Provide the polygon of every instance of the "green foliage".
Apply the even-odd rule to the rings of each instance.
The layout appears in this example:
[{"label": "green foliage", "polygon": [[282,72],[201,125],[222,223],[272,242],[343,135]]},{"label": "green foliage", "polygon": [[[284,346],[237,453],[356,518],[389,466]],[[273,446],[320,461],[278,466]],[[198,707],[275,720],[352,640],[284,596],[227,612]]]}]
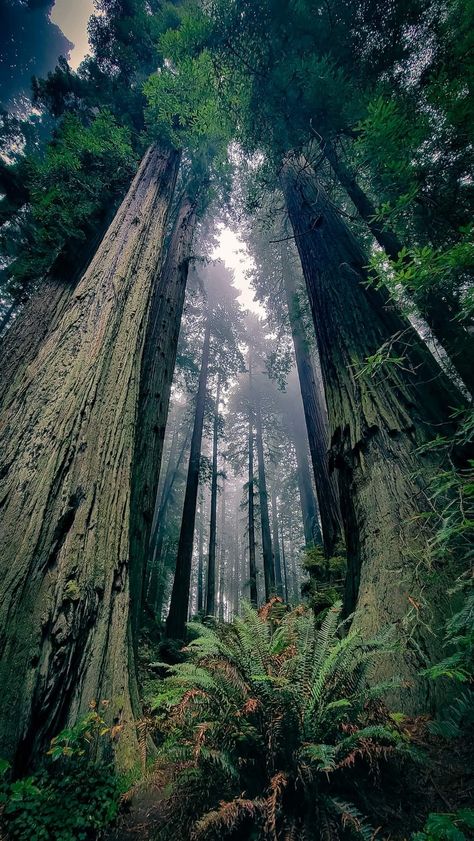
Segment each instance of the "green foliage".
[{"label": "green foliage", "polygon": [[[120,794],[117,779],[111,766],[95,764],[89,758],[91,746],[106,735],[109,731],[100,715],[93,710],[73,727],[62,731],[52,741],[44,767],[30,776],[10,782],[6,780],[0,785],[0,802],[3,806],[3,822],[11,841],[87,841],[96,837],[96,833],[109,825],[117,816]],[[0,762],[0,776],[8,772],[8,763]]]},{"label": "green foliage", "polygon": [[343,554],[338,554],[326,559],[322,546],[316,546],[306,547],[302,559],[303,568],[309,573],[309,580],[302,585],[302,594],[307,600],[309,605],[315,612],[320,621],[329,609],[342,598],[347,565],[347,561]]},{"label": "green foliage", "polygon": [[19,296],[24,289],[40,279],[64,250],[84,241],[97,224],[103,214],[120,198],[130,179],[136,164],[128,130],[119,126],[110,112],[101,110],[90,123],[83,124],[76,115],[67,114],[43,155],[32,156],[27,162],[28,172],[27,182],[30,199],[28,212],[20,224],[24,234],[16,244],[17,254],[9,268],[9,288]]},{"label": "green foliage", "polygon": [[470,809],[461,809],[454,813],[432,813],[429,815],[425,825],[423,831],[417,833],[412,836],[412,841],[467,841],[467,839],[472,837],[472,832],[474,829],[474,810]]},{"label": "green foliage", "polygon": [[340,637],[340,603],[331,607],[319,630],[312,612],[300,607],[291,612],[266,606],[259,613],[245,605],[243,615],[229,625],[201,626],[201,634],[186,647],[191,660],[170,668],[158,694],[151,700],[163,739],[158,766],[167,781],[163,794],[164,826],[160,838],[187,837],[213,839],[230,837],[272,839],[295,837],[324,837],[324,825],[336,821],[343,836],[349,826],[352,833],[365,839],[372,832],[359,810],[359,789],[366,775],[392,758],[405,756],[411,751],[404,735],[378,698],[387,687],[367,687],[366,678],[376,657],[389,655],[387,638],[364,643],[355,632]]}]

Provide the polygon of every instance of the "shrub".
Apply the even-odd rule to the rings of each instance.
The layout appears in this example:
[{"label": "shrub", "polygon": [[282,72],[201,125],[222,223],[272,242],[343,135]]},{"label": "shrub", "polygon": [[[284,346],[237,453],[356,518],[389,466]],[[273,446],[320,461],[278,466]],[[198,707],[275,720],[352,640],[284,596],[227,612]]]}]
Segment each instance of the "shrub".
[{"label": "shrub", "polygon": [[374,772],[392,756],[410,753],[406,738],[379,698],[389,685],[369,687],[366,678],[374,659],[388,650],[387,636],[365,644],[356,632],[341,636],[340,604],[330,608],[319,629],[313,612],[302,607],[276,618],[274,610],[257,612],[245,605],[243,617],[216,628],[202,627],[200,636],[187,647],[193,659],[172,667],[153,703],[164,738],[157,772],[166,782],[163,792],[164,823],[160,838],[222,839],[229,838],[250,839],[327,838],[354,834],[369,839],[372,832],[359,808],[358,789],[365,772]]},{"label": "shrub", "polygon": [[[96,833],[112,822],[118,813],[119,793],[117,781],[111,766],[93,764],[89,757],[90,742],[102,737],[108,731],[97,711],[92,711],[74,727],[63,731],[52,740],[45,767],[28,777],[11,782],[4,782],[0,792],[0,801],[3,805],[3,821],[9,838],[13,841],[87,841],[96,837]],[[0,771],[6,777],[9,765],[2,761]]]}]

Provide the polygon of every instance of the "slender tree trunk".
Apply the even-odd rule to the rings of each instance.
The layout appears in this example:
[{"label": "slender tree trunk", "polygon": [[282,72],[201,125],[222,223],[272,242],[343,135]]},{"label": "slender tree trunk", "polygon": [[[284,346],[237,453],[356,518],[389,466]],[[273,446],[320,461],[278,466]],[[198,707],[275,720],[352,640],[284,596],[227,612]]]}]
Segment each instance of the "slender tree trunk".
[{"label": "slender tree trunk", "polygon": [[294,433],[293,435],[297,464],[297,475],[301,506],[305,542],[307,546],[322,544],[322,537],[319,525],[317,505],[313,490],[307,454],[305,430],[294,419],[293,428]]},{"label": "slender tree trunk", "polygon": [[171,452],[159,507],[156,516],[155,529],[151,536],[149,552],[150,562],[148,572],[148,585],[146,599],[146,604],[150,614],[159,618],[161,614],[162,593],[164,584],[163,577],[163,544],[165,532],[165,527],[169,506],[173,498],[173,489],[183,463],[189,440],[189,436],[186,432],[176,462],[172,457],[172,450]]},{"label": "slender tree trunk", "polygon": [[[403,640],[398,653],[393,656],[389,671],[412,681],[412,688],[401,693],[405,709],[426,708],[427,683],[422,686],[418,671],[437,650],[430,626],[437,621],[427,600],[427,583],[420,560],[427,547],[420,518],[428,507],[426,482],[439,468],[439,457],[434,450],[420,455],[417,448],[444,431],[450,434],[449,414],[462,399],[408,321],[399,315],[386,293],[368,284],[367,258],[308,168],[301,169],[294,159],[283,168],[282,183],[306,281],[318,343],[328,406],[332,456],[339,469],[339,483],[349,566],[346,602],[349,610],[357,603],[354,625],[368,637],[392,622]],[[402,364],[384,364],[380,370],[367,370],[367,360],[376,356],[382,345],[390,349],[390,356],[404,359]],[[418,619],[405,639],[404,629],[413,615],[413,601],[420,606],[416,613]],[[442,611],[442,594],[434,588],[431,601]]]},{"label": "slender tree trunk", "polygon": [[204,609],[204,590],[203,586],[204,564],[204,496],[201,491],[199,509],[199,532],[198,555],[198,582],[197,605],[198,614],[202,614]]},{"label": "slender tree trunk", "polygon": [[279,541],[278,516],[276,492],[274,482],[272,482],[272,493],[271,497],[272,513],[272,529],[273,545],[275,568],[276,591],[278,596],[283,597],[283,587],[281,561]]},{"label": "slender tree trunk", "polygon": [[210,519],[210,528],[207,585],[206,614],[214,616],[216,612],[216,551],[217,517],[218,467],[218,443],[219,421],[220,379],[218,375],[214,413],[213,426],[213,444],[212,467],[211,492]]},{"label": "slender tree trunk", "polygon": [[255,405],[256,433],[256,443],[258,466],[258,479],[262,540],[262,547],[265,587],[265,598],[267,603],[275,593],[275,571],[272,546],[268,505],[268,498],[264,457],[262,423],[260,403],[258,394],[254,393]]},{"label": "slender tree trunk", "polygon": [[147,328],[140,384],[139,409],[139,423],[137,428],[132,479],[130,545],[132,602],[135,606],[134,615],[134,630],[138,627],[140,608],[145,602],[146,565],[149,548],[152,520],[156,497],[172,380],[175,366],[178,340],[185,295],[189,262],[196,223],[196,199],[184,195],[178,210],[162,272],[154,288]]},{"label": "slender tree trunk", "polygon": [[77,287],[61,319],[23,375],[23,385],[1,420],[1,473],[3,477],[0,522],[2,549],[0,584],[0,754],[13,759],[18,769],[43,750],[57,730],[87,711],[91,702],[109,701],[104,714],[110,722],[124,726],[116,746],[118,764],[130,768],[136,760],[136,736],[132,714],[133,663],[130,659],[129,522],[133,440],[146,318],[154,278],[160,262],[168,209],[175,184],[179,158],[177,152],[162,152],[154,146],[148,152],[97,253]]},{"label": "slender tree trunk", "polygon": [[178,547],[177,561],[171,597],[171,602],[166,624],[166,633],[168,637],[183,640],[185,636],[189,597],[197,496],[198,492],[202,437],[206,400],[207,379],[210,347],[210,319],[208,318],[206,324],[193,430],[181,529]]},{"label": "slender tree trunk", "polygon": [[[249,543],[249,566],[250,598],[251,604],[256,607],[258,603],[257,580],[256,557],[255,526],[254,485],[255,481],[254,470],[254,415],[253,408],[250,401],[249,408],[248,459],[248,521]],[[250,392],[252,391],[252,373],[251,360],[249,360],[249,370]]]},{"label": "slender tree trunk", "polygon": [[342,523],[340,511],[336,476],[334,471],[330,472],[328,455],[329,443],[327,413],[322,391],[317,382],[315,373],[304,332],[304,326],[298,298],[298,291],[294,274],[291,267],[287,251],[282,249],[282,270],[298,373],[310,450],[323,535],[325,553],[328,557],[333,554],[336,543],[342,532]]},{"label": "slender tree trunk", "polygon": [[225,479],[223,479],[222,486],[220,512],[220,541],[219,564],[219,587],[218,614],[220,621],[224,620],[225,601],[224,596],[226,577],[226,541],[227,537],[226,526],[226,498]]},{"label": "slender tree trunk", "polygon": [[[409,290],[420,313],[431,329],[434,336],[447,352],[458,374],[472,393],[474,393],[474,337],[456,318],[459,313],[449,300],[430,291],[421,292]],[[327,139],[322,139],[321,148],[341,185],[345,190],[376,240],[391,260],[397,261],[403,246],[395,232],[376,219],[376,208],[357,182],[355,174],[337,154],[333,144]]]},{"label": "slender tree trunk", "polygon": [[285,599],[286,603],[290,603],[289,602],[288,577],[287,568],[285,548],[283,526],[280,522],[281,542],[281,556],[282,562],[283,578],[285,595]]}]

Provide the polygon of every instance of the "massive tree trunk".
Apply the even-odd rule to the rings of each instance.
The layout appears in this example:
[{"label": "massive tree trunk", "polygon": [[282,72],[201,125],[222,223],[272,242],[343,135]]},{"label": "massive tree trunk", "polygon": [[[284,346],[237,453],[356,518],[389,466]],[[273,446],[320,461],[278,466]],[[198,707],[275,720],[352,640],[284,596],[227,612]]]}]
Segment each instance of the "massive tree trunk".
[{"label": "massive tree trunk", "polygon": [[41,280],[19,312],[10,328],[0,339],[0,407],[6,407],[14,401],[17,390],[23,387],[22,374],[30,363],[34,360],[47,336],[55,330],[65,312],[75,288],[82,277],[94,255],[109,224],[113,218],[111,214],[100,223],[97,232],[89,237],[86,244],[76,245],[58,257],[48,274]]},{"label": "massive tree trunk", "polygon": [[199,614],[202,614],[204,610],[204,533],[204,495],[201,491],[200,497],[199,510],[199,528],[198,551],[198,571],[197,594],[197,610]]},{"label": "massive tree trunk", "polygon": [[218,462],[218,443],[219,421],[220,379],[218,375],[215,408],[214,408],[213,431],[212,477],[211,482],[210,521],[207,586],[206,609],[206,614],[214,616],[216,611],[216,545],[217,523]]},{"label": "massive tree trunk", "polygon": [[[457,372],[468,388],[474,394],[474,338],[457,319],[459,312],[450,297],[435,294],[429,290],[417,291],[409,290],[420,313],[431,329],[434,337],[446,350]],[[403,246],[395,232],[376,219],[376,208],[357,182],[355,174],[337,154],[333,144],[327,139],[322,139],[321,148],[341,185],[345,190],[376,240],[391,260],[397,261]]]},{"label": "massive tree trunk", "polygon": [[[440,616],[433,616],[433,603],[443,610],[442,592],[428,592],[426,570],[421,559],[426,551],[426,536],[422,519],[427,507],[427,481],[439,467],[439,456],[433,451],[420,454],[417,448],[444,431],[450,432],[449,415],[461,398],[410,324],[397,313],[387,293],[370,285],[366,268],[367,258],[308,167],[300,167],[297,161],[289,158],[282,171],[282,184],[303,268],[316,332],[328,406],[332,455],[339,470],[339,484],[349,565],[347,603],[350,609],[357,604],[354,626],[369,636],[392,622],[403,642],[386,669],[411,681],[411,688],[402,693],[401,701],[406,709],[426,709],[429,682],[422,683],[418,671],[438,650],[430,627]],[[402,358],[402,362],[388,362],[379,369],[367,369],[367,363],[385,344],[391,359]]]},{"label": "massive tree trunk", "polygon": [[324,547],[325,552],[328,557],[334,554],[334,549],[342,530],[342,525],[338,498],[337,479],[334,472],[330,473],[328,456],[329,442],[326,407],[321,389],[318,385],[306,338],[304,334],[304,326],[298,298],[298,289],[285,247],[282,251],[282,272],[291,328],[304,411],[322,528]]},{"label": "massive tree trunk", "polygon": [[265,465],[264,456],[262,422],[260,402],[258,392],[254,392],[255,408],[256,434],[256,443],[258,466],[258,482],[260,509],[262,540],[262,547],[265,589],[265,598],[267,602],[275,595],[275,573],[270,526]]},{"label": "massive tree trunk", "polygon": [[207,379],[210,347],[210,320],[208,316],[206,324],[193,430],[181,529],[178,547],[177,562],[172,591],[170,607],[166,625],[166,634],[170,638],[183,640],[185,637],[189,598],[193,548],[197,497],[198,492],[202,437],[206,399]]},{"label": "massive tree trunk", "polygon": [[151,147],[146,156],[101,245],[57,325],[23,375],[22,386],[0,422],[2,493],[0,519],[2,546],[0,585],[0,755],[13,759],[17,767],[25,767],[61,727],[87,711],[91,702],[108,701],[104,714],[110,722],[124,727],[116,745],[118,764],[130,768],[136,760],[130,680],[135,670],[130,660],[129,581],[129,528],[130,488],[140,369],[147,313],[153,281],[160,262],[167,214],[177,175],[178,155]]},{"label": "massive tree trunk", "polygon": [[147,328],[141,375],[138,415],[132,482],[130,538],[131,582],[134,610],[134,627],[136,631],[140,609],[145,603],[145,590],[147,558],[150,548],[151,527],[158,486],[159,475],[172,380],[175,366],[178,340],[185,295],[189,262],[196,223],[196,199],[185,195],[180,204],[173,228],[163,269],[154,288]]}]

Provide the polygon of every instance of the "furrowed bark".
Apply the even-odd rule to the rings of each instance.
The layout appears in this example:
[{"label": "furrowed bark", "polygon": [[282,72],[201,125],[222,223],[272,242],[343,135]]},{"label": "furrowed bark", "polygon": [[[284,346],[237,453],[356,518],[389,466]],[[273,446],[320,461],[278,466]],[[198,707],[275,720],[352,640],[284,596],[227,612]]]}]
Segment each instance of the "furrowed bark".
[{"label": "furrowed bark", "polygon": [[334,472],[330,472],[328,455],[329,443],[327,414],[323,396],[316,380],[316,376],[304,333],[299,309],[297,284],[286,251],[282,248],[282,271],[298,374],[303,404],[315,483],[322,528],[325,554],[329,557],[333,554],[335,546],[342,532],[342,524],[339,505],[337,482]]},{"label": "furrowed bark", "polygon": [[[448,297],[434,294],[429,291],[417,292],[413,295],[413,299],[422,317],[431,329],[434,337],[445,349],[456,371],[471,393],[474,393],[474,338],[456,318],[459,313]],[[345,190],[376,240],[391,260],[398,261],[403,244],[394,231],[376,220],[376,208],[357,182],[355,174],[338,156],[332,143],[327,139],[321,139],[321,149],[342,186]]]},{"label": "furrowed bark", "polygon": [[[395,309],[386,292],[370,285],[366,268],[368,260],[307,166],[302,168],[295,159],[288,159],[282,171],[282,184],[307,286],[321,360],[329,417],[332,456],[339,471],[339,486],[349,565],[346,605],[351,610],[357,597],[354,627],[369,637],[391,622],[403,644],[386,669],[410,681],[411,688],[402,692],[399,700],[407,710],[427,709],[432,687],[420,679],[418,670],[440,652],[430,626],[436,627],[444,605],[442,592],[428,592],[423,557],[427,541],[422,518],[427,508],[427,481],[439,468],[439,456],[433,450],[420,455],[418,447],[444,432],[452,432],[449,412],[463,400],[413,328]],[[367,361],[388,341],[391,358],[402,359],[400,363],[387,363],[378,370],[367,370]],[[439,612],[433,613],[435,603]]]},{"label": "furrowed bark", "polygon": [[114,746],[117,765],[130,770],[138,760],[132,705],[134,667],[130,647],[129,536],[130,487],[141,356],[153,279],[160,262],[167,215],[177,173],[178,154],[153,147],[147,151],[136,176],[96,254],[57,325],[23,375],[22,384],[0,423],[2,492],[0,518],[3,549],[0,565],[0,755],[13,759],[16,770],[24,768],[65,724],[72,724],[96,702],[109,722],[123,728]]},{"label": "furrowed bark", "polygon": [[11,326],[0,339],[0,407],[3,412],[14,400],[17,389],[22,387],[22,374],[30,363],[34,360],[47,336],[56,329],[68,305],[75,288],[82,277],[94,255],[113,217],[111,213],[100,225],[94,235],[90,235],[86,244],[75,245],[59,256],[48,275],[41,280],[18,314]]},{"label": "furrowed bark", "polygon": [[183,310],[192,243],[196,225],[196,200],[185,195],[181,202],[173,228],[163,269],[154,287],[146,336],[140,384],[139,415],[134,456],[131,504],[131,542],[130,546],[132,595],[135,595],[134,630],[138,627],[141,607],[145,606],[146,571],[150,542],[153,513],[155,507],[165,430],[181,320]]},{"label": "furrowed bark", "polygon": [[195,523],[203,427],[206,399],[207,378],[210,347],[210,320],[208,316],[206,325],[197,397],[185,496],[183,510],[182,522],[178,547],[176,570],[173,585],[169,612],[166,623],[166,633],[169,638],[183,640],[185,637],[189,598]]}]

